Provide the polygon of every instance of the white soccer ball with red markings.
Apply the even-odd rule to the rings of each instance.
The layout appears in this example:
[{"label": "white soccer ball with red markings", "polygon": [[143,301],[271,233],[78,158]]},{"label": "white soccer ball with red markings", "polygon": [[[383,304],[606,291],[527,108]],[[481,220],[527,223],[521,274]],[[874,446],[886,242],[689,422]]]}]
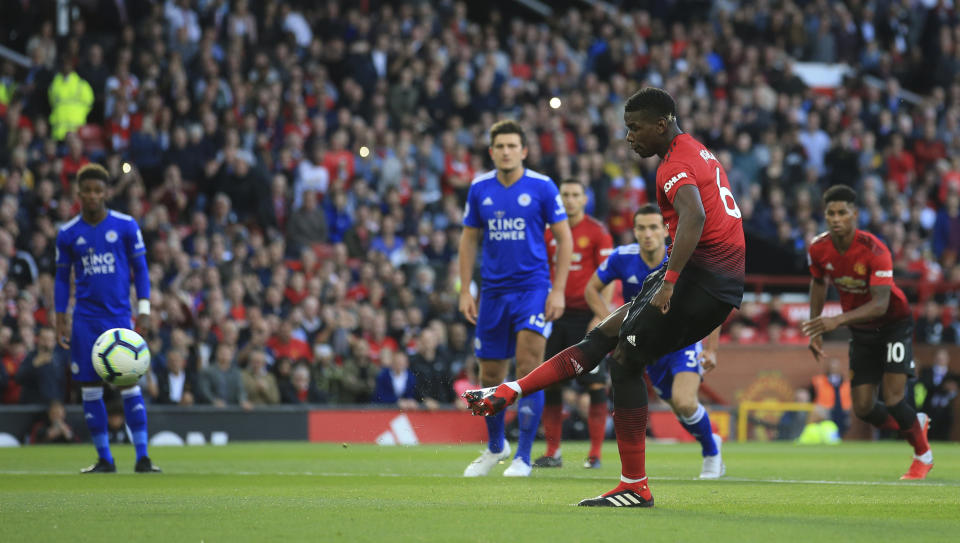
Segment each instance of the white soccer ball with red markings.
[{"label": "white soccer ball with red markings", "polygon": [[135,331],[124,328],[115,328],[103,332],[96,341],[92,349],[92,362],[95,370],[105,382],[119,386],[133,385],[146,373],[150,365],[151,357],[147,342]]}]

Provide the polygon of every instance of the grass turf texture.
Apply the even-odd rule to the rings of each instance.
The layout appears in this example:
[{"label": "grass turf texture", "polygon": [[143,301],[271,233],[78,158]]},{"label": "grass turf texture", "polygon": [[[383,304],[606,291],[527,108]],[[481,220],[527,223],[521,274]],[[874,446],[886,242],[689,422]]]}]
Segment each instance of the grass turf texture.
[{"label": "grass turf texture", "polygon": [[476,446],[381,447],[366,445],[258,443],[220,447],[154,448],[151,453],[164,475],[134,475],[132,446],[113,447],[119,474],[81,475],[76,472],[95,458],[90,445],[26,447],[0,450],[0,541],[345,541],[481,541],[487,543],[506,541],[738,541],[946,541],[960,533],[960,444],[935,444],[936,465],[926,482],[897,482],[910,463],[909,447],[902,442],[850,443],[829,447],[768,443],[727,444],[724,449],[728,476],[718,481],[695,481],[700,465],[699,447],[691,444],[648,444],[647,459],[656,505],[654,509],[601,509],[572,507],[578,500],[599,494],[615,486],[620,469],[615,444],[606,443],[603,468],[594,471],[579,467],[587,449],[584,443],[564,443],[564,469],[536,469],[530,479],[506,479],[500,475],[507,464],[496,467],[488,478],[464,479],[459,474],[480,449]]}]

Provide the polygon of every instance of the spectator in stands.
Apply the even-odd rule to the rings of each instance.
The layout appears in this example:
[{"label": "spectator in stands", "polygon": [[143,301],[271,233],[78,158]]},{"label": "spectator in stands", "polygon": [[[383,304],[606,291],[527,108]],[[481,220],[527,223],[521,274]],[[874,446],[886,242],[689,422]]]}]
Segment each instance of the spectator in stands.
[{"label": "spectator in stands", "polygon": [[824,409],[828,418],[836,424],[841,437],[850,426],[850,415],[852,404],[849,371],[840,358],[831,358],[827,361],[825,373],[815,375],[812,379],[813,400],[814,404]]},{"label": "spectator in stands", "polygon": [[64,405],[58,400],[51,401],[47,410],[45,418],[34,425],[31,431],[30,438],[30,442],[34,444],[57,443],[67,443],[80,442],[79,438],[70,426],[66,421],[66,411]]},{"label": "spectator in stands", "polygon": [[431,328],[422,330],[417,341],[416,351],[409,359],[409,366],[416,378],[417,387],[426,407],[433,409],[437,408],[441,404],[450,404],[453,400],[453,374],[450,366],[451,358],[444,347],[440,345],[436,333]]},{"label": "spectator in stands", "polygon": [[254,406],[276,404],[280,402],[280,392],[274,375],[268,371],[265,353],[261,351],[252,351],[247,359],[247,366],[243,373],[243,383],[248,401]]},{"label": "spectator in stands", "polygon": [[198,381],[198,400],[202,403],[212,404],[216,407],[239,406],[245,409],[249,409],[253,406],[248,400],[241,371],[234,364],[234,347],[225,343],[220,343],[216,348],[215,361],[200,374]]},{"label": "spectator in stands", "polygon": [[194,392],[197,388],[195,372],[187,366],[187,356],[185,352],[177,347],[167,353],[165,367],[157,368],[154,385],[147,389],[152,401],[159,404],[168,404],[186,406],[192,406],[195,402]]},{"label": "spectator in stands", "polygon": [[283,403],[288,404],[318,404],[327,402],[327,397],[316,385],[311,378],[309,366],[304,363],[298,363],[293,369],[288,380],[280,384],[281,395]]},{"label": "spectator in stands", "polygon": [[86,123],[87,117],[93,107],[94,93],[89,83],[78,75],[74,68],[74,59],[65,55],[60,59],[60,70],[51,82],[48,92],[51,111],[49,119],[53,137],[58,141],[62,141],[68,132],[72,132]]},{"label": "spectator in stands", "polygon": [[940,304],[933,299],[929,299],[924,305],[924,309],[923,314],[916,320],[915,336],[918,342],[932,345],[953,344],[957,342],[954,327],[944,325],[944,314]]},{"label": "spectator in stands", "polygon": [[379,368],[373,364],[369,351],[369,346],[366,341],[359,339],[352,342],[349,356],[344,359],[342,367],[343,371],[342,391],[341,398],[343,403],[350,404],[358,404],[369,403],[373,398]]},{"label": "spectator in stands", "polygon": [[953,424],[956,399],[960,390],[960,375],[950,370],[950,357],[947,349],[941,348],[936,351],[932,365],[923,368],[920,373],[919,383],[923,388],[924,398],[922,402],[922,411],[930,416],[929,438],[933,440],[949,440]]},{"label": "spectator in stands", "polygon": [[410,370],[408,359],[405,352],[386,349],[381,352],[381,370],[377,375],[373,402],[381,404],[393,404],[404,410],[415,409],[419,406],[416,375]]},{"label": "spectator in stands", "polygon": [[20,403],[49,405],[54,401],[61,402],[66,400],[67,396],[68,356],[68,352],[57,348],[55,335],[52,328],[45,327],[40,330],[36,343],[36,349],[29,353],[19,367],[15,376],[17,383],[21,386]]},{"label": "spectator in stands", "polygon": [[325,243],[328,238],[327,218],[322,207],[317,205],[317,193],[312,190],[305,190],[302,196],[302,204],[291,214],[286,229],[288,243],[293,250],[298,251],[303,248],[308,248],[317,243]]}]

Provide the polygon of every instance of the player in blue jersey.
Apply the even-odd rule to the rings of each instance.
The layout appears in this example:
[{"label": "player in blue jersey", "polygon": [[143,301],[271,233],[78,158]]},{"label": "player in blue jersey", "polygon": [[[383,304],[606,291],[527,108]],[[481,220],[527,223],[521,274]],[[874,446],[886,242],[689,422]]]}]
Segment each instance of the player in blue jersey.
[{"label": "player in blue jersey", "polygon": [[[458,260],[461,285],[459,308],[466,318],[476,325],[475,353],[479,361],[481,382],[484,387],[496,386],[504,382],[509,368],[509,359],[515,356],[517,378],[522,377],[542,362],[552,322],[564,313],[564,294],[572,251],[572,236],[558,188],[549,177],[523,167],[527,152],[526,140],[522,127],[514,121],[497,122],[490,129],[490,154],[496,169],[474,178],[468,193]],[[518,403],[519,435],[516,454],[512,463],[504,472],[504,476],[529,476],[531,469],[530,454],[544,404],[544,395],[542,391],[523,397]],[[504,416],[504,412],[485,418],[489,437],[487,450],[466,468],[464,477],[486,476],[494,465],[510,456],[510,448],[504,436]],[[481,283],[479,305],[470,290],[478,244],[482,244]],[[544,232],[548,225],[557,241],[556,265],[551,283]]]},{"label": "player in blue jersey", "polygon": [[[132,268],[137,296],[139,300],[137,324],[140,329],[149,329],[150,287],[143,237],[135,220],[130,216],[108,209],[105,204],[108,190],[109,174],[101,165],[92,164],[82,167],[77,174],[82,210],[81,214],[61,226],[57,235],[55,292],[56,332],[60,346],[71,351],[71,369],[74,378],[81,386],[85,419],[98,453],[98,461],[82,473],[111,473],[116,471],[108,440],[107,414],[103,398],[103,383],[93,367],[91,356],[93,344],[101,333],[112,328],[130,328],[132,323],[129,288]],[[139,473],[161,472],[147,455],[147,419],[145,406],[139,385],[121,387],[127,425],[132,435],[137,457],[135,471]],[[68,335],[69,324],[67,314],[71,287],[70,273],[74,273],[75,301],[72,318],[72,333]]]},{"label": "player in blue jersey", "polygon": [[[659,396],[670,405],[683,427],[701,443],[703,462],[700,479],[715,479],[724,475],[725,468],[721,455],[721,437],[713,433],[708,414],[698,399],[698,390],[704,373],[716,367],[716,348],[719,332],[719,327],[706,340],[708,348],[704,349],[700,342],[664,356],[646,368],[652,383]],[[600,265],[587,284],[584,295],[596,317],[602,320],[611,312],[600,294],[604,287],[614,280],[621,280],[624,300],[629,301],[639,293],[647,275],[659,268],[667,261],[665,244],[666,230],[661,212],[657,206],[649,204],[640,208],[634,215],[634,232],[638,243],[616,247],[608,258]]]}]

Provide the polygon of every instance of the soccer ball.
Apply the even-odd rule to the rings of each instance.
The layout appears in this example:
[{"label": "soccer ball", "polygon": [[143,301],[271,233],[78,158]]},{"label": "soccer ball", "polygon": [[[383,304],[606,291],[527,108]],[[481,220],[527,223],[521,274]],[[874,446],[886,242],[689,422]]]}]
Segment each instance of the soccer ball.
[{"label": "soccer ball", "polygon": [[132,330],[124,328],[114,328],[104,332],[98,337],[93,346],[91,355],[93,364],[95,370],[105,382],[120,386],[133,385],[145,374],[150,365],[151,356],[147,343],[139,334]]}]

